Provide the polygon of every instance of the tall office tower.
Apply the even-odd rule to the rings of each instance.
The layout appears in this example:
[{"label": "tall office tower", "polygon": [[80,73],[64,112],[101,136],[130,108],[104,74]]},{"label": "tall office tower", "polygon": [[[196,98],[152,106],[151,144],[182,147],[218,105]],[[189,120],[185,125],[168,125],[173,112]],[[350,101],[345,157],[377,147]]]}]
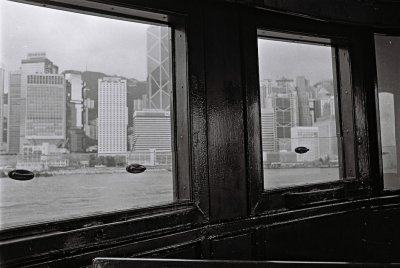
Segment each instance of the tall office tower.
[{"label": "tall office tower", "polygon": [[25,138],[30,144],[37,145],[44,143],[58,145],[66,140],[66,92],[64,76],[57,74],[27,74],[26,111],[26,117],[25,122],[26,126],[25,133]]},{"label": "tall office tower", "polygon": [[111,155],[126,154],[127,150],[127,133],[128,121],[127,92],[127,81],[124,79],[113,77],[105,77],[98,80],[98,155]]},{"label": "tall office tower", "polygon": [[[268,98],[271,98],[272,92],[272,80],[270,79],[265,79],[260,82],[260,101],[261,107],[262,109],[266,109],[269,102],[268,103]],[[273,107],[268,107],[271,108]]]},{"label": "tall office tower", "polygon": [[147,31],[146,39],[147,41],[147,61],[149,108],[152,109],[159,109],[168,111],[170,108],[170,102],[172,86],[172,80],[170,76],[171,69],[170,50],[170,31],[168,27],[156,26],[150,26]]},{"label": "tall office tower", "polygon": [[28,75],[43,74],[58,74],[58,68],[53,62],[46,58],[46,52],[34,52],[32,53],[28,53],[27,58],[21,61],[21,87],[20,110],[19,112],[20,116],[20,152],[22,150],[24,145],[29,145],[32,143],[26,139],[26,128],[25,130],[27,124],[26,120],[27,116],[27,110],[26,112],[27,102],[28,84],[27,79]]},{"label": "tall office tower", "polygon": [[83,98],[84,84],[82,80],[81,72],[75,71],[65,71],[64,74],[66,82],[67,100],[67,131],[68,147],[71,152],[85,152],[86,148],[85,139],[85,133],[83,127]]},{"label": "tall office tower", "polygon": [[274,110],[272,108],[266,109],[261,108],[261,121],[262,143],[262,149],[264,153],[269,152],[275,152],[277,151],[276,130],[276,122]]},{"label": "tall office tower", "polygon": [[288,79],[288,78],[283,77],[280,79],[276,80],[277,88],[275,89],[278,91],[274,93],[289,94],[294,89],[293,84],[294,81],[292,79]]},{"label": "tall office tower", "polygon": [[3,134],[3,130],[4,122],[3,124],[4,118],[3,111],[4,101],[3,96],[4,98],[4,94],[5,72],[4,68],[1,65],[0,70],[0,151],[3,146],[4,140]]},{"label": "tall office tower", "polygon": [[7,142],[8,140],[7,149],[8,153],[15,154],[19,153],[20,149],[20,117],[21,95],[21,71],[13,71],[15,72],[10,72],[9,79],[8,107],[8,121]]},{"label": "tall office tower", "polygon": [[310,150],[304,154],[297,154],[297,162],[309,162],[313,161],[318,160],[320,156],[319,147],[319,127],[306,127],[302,126],[300,127],[295,127],[291,128],[292,147],[295,148],[301,146],[307,147]]},{"label": "tall office tower", "polygon": [[[93,139],[97,140],[97,136],[96,134],[96,138],[92,135],[91,134],[91,127],[94,126],[96,127],[95,133],[96,132],[97,134],[97,115],[95,119],[90,120],[90,110],[96,109],[95,108],[95,101],[89,98],[85,97],[84,99],[83,112],[83,128],[86,135],[87,136]],[[96,123],[94,124],[91,123],[95,120],[96,120]]]},{"label": "tall office tower", "polygon": [[308,92],[309,84],[308,80],[303,76],[300,76],[296,77],[296,87],[298,96],[299,118],[299,126],[312,126],[312,120],[309,103],[309,96]]},{"label": "tall office tower", "polygon": [[70,110],[71,120],[71,127],[76,128],[83,128],[83,98],[84,84],[82,78],[81,72],[77,71],[66,71],[62,73],[64,73],[65,79],[67,83],[67,88],[68,104],[70,104],[71,112]]},{"label": "tall office tower", "polygon": [[296,92],[292,92],[288,94],[274,94],[272,99],[275,115],[276,125],[277,149],[280,151],[291,151],[291,128],[297,126],[298,126],[298,109],[297,96]]},{"label": "tall office tower", "polygon": [[133,150],[136,151],[147,151],[151,150],[162,151],[166,151],[171,152],[171,128],[170,111],[155,110],[151,109],[149,110],[136,111],[133,116],[133,128],[134,138],[135,144]]},{"label": "tall office tower", "polygon": [[3,128],[2,133],[3,131],[3,140],[4,150],[8,151],[7,150],[7,146],[8,142],[7,138],[8,138],[7,132],[8,134],[8,93],[7,93],[3,95]]}]

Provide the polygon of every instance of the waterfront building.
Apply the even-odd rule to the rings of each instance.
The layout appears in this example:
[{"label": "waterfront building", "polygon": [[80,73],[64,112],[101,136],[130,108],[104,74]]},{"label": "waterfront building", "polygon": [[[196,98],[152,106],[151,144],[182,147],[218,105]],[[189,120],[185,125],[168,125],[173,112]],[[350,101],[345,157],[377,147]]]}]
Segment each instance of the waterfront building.
[{"label": "waterfront building", "polygon": [[[45,52],[34,52],[26,54],[28,58],[21,60],[21,91],[19,116],[20,132],[19,148],[22,149],[24,145],[37,144],[36,135],[38,139],[44,138],[49,135],[51,140],[61,138],[62,135],[65,140],[65,89],[63,76],[58,75],[58,68],[54,63],[47,58]],[[45,110],[45,107],[40,108],[37,102],[44,103],[57,99],[61,96],[62,93],[64,97],[62,107],[57,108],[53,107],[56,111],[63,109],[62,116],[64,121],[63,132],[62,134],[59,133],[61,125],[57,126],[57,130],[50,130],[51,126],[50,125],[54,123],[57,125],[60,120],[60,115],[57,111],[57,119],[53,122],[50,123],[51,110]],[[34,118],[27,110],[28,106],[32,109],[37,111]],[[28,85],[28,75],[42,75],[31,79],[31,81]],[[40,122],[45,124],[47,126],[35,126],[33,122]],[[38,130],[42,127],[47,128],[47,130]],[[35,92],[29,92],[28,86]],[[60,105],[61,100],[57,100],[57,105]],[[51,92],[51,96],[47,97],[45,95]],[[60,78],[55,78],[50,75],[56,75]],[[26,139],[29,135],[32,139],[30,140]],[[47,106],[52,106],[53,104],[48,103]],[[47,131],[53,132],[54,133],[44,133]],[[63,88],[61,91],[61,83]],[[34,99],[34,103],[30,102]],[[28,121],[28,115],[30,118]]]},{"label": "waterfront building", "polygon": [[261,124],[262,142],[263,153],[271,152],[275,152],[277,151],[276,132],[276,126],[275,115],[274,111],[271,107],[270,109],[261,109]]},{"label": "waterfront building", "polygon": [[133,117],[133,127],[132,132],[130,154],[129,152],[127,161],[132,162],[139,162],[148,165],[165,165],[170,166],[172,162],[171,122],[170,113],[169,111],[150,109],[146,109],[139,111],[135,111]]},{"label": "waterfront building", "polygon": [[38,145],[24,145],[19,156],[18,157],[16,167],[18,169],[25,169],[33,171],[42,171],[57,168],[64,168],[69,166],[69,157],[68,150],[64,148],[58,148],[57,145],[44,142]]},{"label": "waterfront building", "polygon": [[64,74],[66,82],[67,100],[67,131],[68,147],[71,152],[85,152],[86,148],[84,127],[83,116],[83,98],[84,84],[82,80],[82,76],[81,72],[77,71],[65,71]]},{"label": "waterfront building", "polygon": [[170,30],[168,27],[156,26],[150,26],[147,30],[146,36],[147,46],[147,60],[148,82],[149,109],[153,109],[170,110],[170,100],[172,88],[172,81],[170,75],[171,70],[170,51]]},{"label": "waterfront building", "polygon": [[309,100],[308,87],[309,89],[309,81],[303,76],[300,76],[296,77],[296,86],[298,97],[299,120],[299,126],[312,126],[312,120],[310,111]]},{"label": "waterfront building", "polygon": [[127,80],[116,77],[105,77],[98,80],[98,119],[97,123],[98,127],[98,155],[117,155],[126,154],[127,150],[127,131],[128,123],[127,92]]},{"label": "waterfront building", "polygon": [[55,144],[59,144],[66,139],[66,93],[64,76],[57,74],[27,74],[26,111],[26,115],[25,122],[26,126],[25,133],[25,139],[29,141],[32,144],[39,144],[45,142]]},{"label": "waterfront building", "polygon": [[297,154],[297,162],[309,162],[313,161],[318,160],[320,156],[319,149],[319,129],[320,128],[316,127],[299,126],[291,128],[291,135],[293,152],[295,148],[302,146],[309,149],[309,151],[303,154]]},{"label": "waterfront building", "polygon": [[148,109],[149,110],[136,111],[133,116],[133,132],[134,136],[133,138],[135,142],[134,147],[130,150],[137,151],[147,151],[153,149],[159,151],[167,151],[171,152],[171,125],[170,112],[168,111]]},{"label": "waterfront building", "polygon": [[298,126],[298,107],[297,96],[296,92],[292,92],[285,94],[274,94],[272,98],[273,106],[275,114],[277,144],[277,151],[291,151],[292,148],[291,143],[291,128],[297,126]]},{"label": "waterfront building", "polygon": [[83,98],[84,84],[82,78],[81,72],[77,71],[65,71],[63,73],[65,77],[67,90],[67,100],[69,105],[70,127],[73,128],[83,128]]},{"label": "waterfront building", "polygon": [[20,149],[20,117],[21,95],[21,71],[13,71],[15,72],[10,72],[9,79],[8,107],[8,117],[7,128],[8,126],[7,135],[7,151],[11,154],[15,154],[19,153]]},{"label": "waterfront building", "polygon": [[96,119],[90,120],[90,110],[93,110],[95,107],[95,101],[89,98],[85,98],[84,100],[83,111],[83,128],[86,135],[87,136],[93,139],[97,140],[97,116]]},{"label": "waterfront building", "polygon": [[338,143],[336,129],[336,120],[334,115],[329,115],[322,117],[318,118],[316,123],[313,125],[318,128],[320,137],[319,142],[320,158],[324,159],[337,160],[338,158]]}]

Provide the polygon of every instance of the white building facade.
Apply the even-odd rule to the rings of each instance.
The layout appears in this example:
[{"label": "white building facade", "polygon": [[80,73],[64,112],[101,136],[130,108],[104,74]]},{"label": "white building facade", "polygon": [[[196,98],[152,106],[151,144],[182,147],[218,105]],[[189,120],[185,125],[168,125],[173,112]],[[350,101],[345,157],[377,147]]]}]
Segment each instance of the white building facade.
[{"label": "white building facade", "polygon": [[305,147],[309,149],[309,151],[303,154],[297,154],[297,162],[309,162],[313,161],[318,160],[320,155],[319,146],[319,131],[318,127],[292,127],[291,130],[292,144],[293,150],[298,147]]},{"label": "white building facade", "polygon": [[127,132],[128,118],[127,95],[127,80],[115,77],[105,77],[98,80],[98,120],[97,124],[98,130],[98,155],[125,155],[127,151]]}]

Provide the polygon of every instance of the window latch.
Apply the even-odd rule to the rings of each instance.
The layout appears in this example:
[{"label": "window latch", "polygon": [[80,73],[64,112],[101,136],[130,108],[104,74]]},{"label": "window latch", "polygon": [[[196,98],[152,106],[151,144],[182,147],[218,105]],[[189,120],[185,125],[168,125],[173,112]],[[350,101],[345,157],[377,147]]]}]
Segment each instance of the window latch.
[{"label": "window latch", "polygon": [[20,170],[16,169],[18,170],[13,170],[8,173],[9,178],[16,180],[23,181],[25,181],[30,180],[34,178],[34,173],[30,171],[26,170]]},{"label": "window latch", "polygon": [[129,173],[133,173],[135,174],[144,172],[146,169],[146,167],[142,165],[138,164],[131,164],[126,167],[126,171]]},{"label": "window latch", "polygon": [[309,150],[307,147],[299,146],[301,147],[296,147],[295,150],[296,153],[301,154],[307,153]]}]

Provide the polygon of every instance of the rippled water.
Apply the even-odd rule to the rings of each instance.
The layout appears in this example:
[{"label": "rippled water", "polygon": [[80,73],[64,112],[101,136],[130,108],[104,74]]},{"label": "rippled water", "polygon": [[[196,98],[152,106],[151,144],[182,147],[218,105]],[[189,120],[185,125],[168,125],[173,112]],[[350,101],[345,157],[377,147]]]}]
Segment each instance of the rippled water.
[{"label": "rippled water", "polygon": [[[160,204],[172,202],[173,194],[172,173],[165,170],[148,170],[144,173],[138,174],[119,173],[115,174],[65,175],[61,175],[49,177],[39,177],[29,181],[17,181],[6,178],[0,178],[0,227],[5,228],[14,226],[72,217],[78,217],[92,214]],[[338,168],[301,168],[297,169],[264,169],[264,180],[265,188],[273,188],[286,186],[335,180],[339,179]]]},{"label": "rippled water", "polygon": [[78,216],[89,215],[95,213],[112,211],[172,202],[173,198],[172,173],[165,170],[155,171],[149,170],[141,174],[130,174],[126,173],[112,174],[66,175],[47,177],[39,177],[29,181],[17,181],[6,178],[0,178],[0,223],[2,228],[24,224]]}]

